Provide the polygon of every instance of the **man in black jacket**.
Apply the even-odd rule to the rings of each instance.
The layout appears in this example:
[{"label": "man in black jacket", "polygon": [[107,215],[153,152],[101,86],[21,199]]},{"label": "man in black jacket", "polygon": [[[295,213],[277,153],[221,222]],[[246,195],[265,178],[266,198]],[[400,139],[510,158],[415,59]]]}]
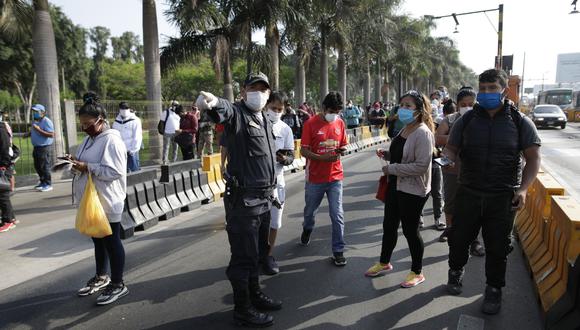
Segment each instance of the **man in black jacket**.
[{"label": "man in black jacket", "polygon": [[[487,314],[497,314],[501,306],[501,288],[505,286],[505,275],[508,255],[511,250],[511,235],[516,211],[524,206],[528,187],[534,181],[540,166],[540,140],[535,127],[531,120],[520,113],[510,101],[506,99],[508,78],[504,71],[492,69],[484,72],[479,76],[479,91],[475,107],[457,120],[452,129],[444,153],[453,162],[457,156],[461,159],[461,168],[455,202],[454,219],[449,238],[450,253],[449,258],[449,276],[447,288],[450,293],[456,295],[461,293],[462,287],[463,268],[468,259],[470,246],[481,227],[486,251],[486,272],[487,284],[482,311]],[[525,159],[525,166],[523,165],[522,154]]]},{"label": "man in black jacket", "polygon": [[232,104],[224,99],[219,99],[210,93],[202,92],[197,101],[197,106],[202,110],[206,109],[213,122],[225,125],[225,143],[228,153],[228,161],[225,173],[227,184],[224,199],[228,236],[231,248],[231,259],[226,272],[234,292],[234,320],[240,324],[261,327],[273,324],[273,316],[257,312],[255,308],[262,310],[280,310],[283,303],[266,296],[260,289],[258,264],[260,259],[264,260],[268,252],[268,239],[270,223],[270,211],[272,204],[280,206],[273,196],[276,182],[275,168],[276,156],[275,137],[272,131],[272,123],[265,118],[262,111],[270,95],[269,79],[262,73],[247,75],[242,92],[243,101]]}]

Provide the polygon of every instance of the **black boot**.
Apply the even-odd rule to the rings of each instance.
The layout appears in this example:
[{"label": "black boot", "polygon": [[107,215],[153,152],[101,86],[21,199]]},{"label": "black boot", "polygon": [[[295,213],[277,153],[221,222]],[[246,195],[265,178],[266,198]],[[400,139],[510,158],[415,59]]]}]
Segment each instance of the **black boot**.
[{"label": "black boot", "polygon": [[249,293],[251,304],[255,307],[260,310],[280,310],[282,307],[282,302],[278,300],[273,299],[269,297],[261,291],[258,278],[251,278],[249,284]]},{"label": "black boot", "polygon": [[448,277],[447,290],[449,294],[454,295],[458,295],[462,293],[462,283],[463,271],[461,270],[451,270],[451,268],[448,272]]},{"label": "black boot", "polygon": [[252,327],[267,327],[273,325],[273,317],[270,315],[256,311],[254,307],[250,303],[248,286],[245,282],[237,283],[231,283],[234,291],[234,305],[235,303],[233,319],[236,324]]},{"label": "black boot", "polygon": [[486,287],[483,305],[482,306],[482,312],[486,314],[492,315],[497,314],[500,310],[501,306],[502,294],[501,289],[493,287],[488,285]]}]

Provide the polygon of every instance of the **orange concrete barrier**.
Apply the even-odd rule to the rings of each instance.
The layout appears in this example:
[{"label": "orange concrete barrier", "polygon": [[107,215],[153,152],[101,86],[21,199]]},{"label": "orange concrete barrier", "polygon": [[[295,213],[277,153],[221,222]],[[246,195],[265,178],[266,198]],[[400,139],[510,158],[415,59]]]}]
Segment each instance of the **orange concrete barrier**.
[{"label": "orange concrete barrier", "polygon": [[[208,174],[208,185],[211,192],[214,198],[214,201],[218,201],[222,195],[225,190],[225,186],[223,190],[220,186],[219,186],[215,172],[215,164],[219,168],[221,164],[221,154],[217,153],[219,154],[215,154],[203,156],[202,163],[202,170]],[[221,171],[217,171],[220,172],[220,178],[221,176]]]}]

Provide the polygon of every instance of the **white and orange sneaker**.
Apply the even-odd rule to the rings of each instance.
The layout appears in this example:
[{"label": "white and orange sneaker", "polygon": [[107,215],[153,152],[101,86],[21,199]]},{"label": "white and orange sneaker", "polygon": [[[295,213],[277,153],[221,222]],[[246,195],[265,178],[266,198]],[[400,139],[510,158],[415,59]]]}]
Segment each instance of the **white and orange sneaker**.
[{"label": "white and orange sneaker", "polygon": [[406,288],[410,288],[418,285],[425,281],[425,278],[423,274],[416,274],[415,272],[411,271],[408,275],[404,282],[401,283],[401,287]]},{"label": "white and orange sneaker", "polygon": [[375,277],[385,272],[389,271],[393,269],[393,267],[390,262],[386,264],[379,262],[377,262],[372,266],[365,272],[365,276],[370,277]]}]

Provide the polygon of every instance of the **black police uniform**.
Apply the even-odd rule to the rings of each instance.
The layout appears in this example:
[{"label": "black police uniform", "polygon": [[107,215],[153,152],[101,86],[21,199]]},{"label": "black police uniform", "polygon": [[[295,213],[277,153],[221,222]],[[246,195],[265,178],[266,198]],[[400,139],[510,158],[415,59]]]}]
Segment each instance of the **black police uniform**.
[{"label": "black police uniform", "polygon": [[226,272],[234,291],[235,311],[243,311],[248,309],[256,294],[261,294],[259,286],[259,260],[267,255],[270,218],[270,209],[274,200],[272,196],[276,178],[275,171],[275,139],[272,129],[272,125],[262,114],[251,110],[242,102],[233,104],[223,99],[219,99],[218,104],[207,112],[214,122],[224,124],[225,132],[225,142],[228,152],[228,159],[226,179],[226,193],[224,197],[227,224],[226,228],[231,248],[231,259]]}]

